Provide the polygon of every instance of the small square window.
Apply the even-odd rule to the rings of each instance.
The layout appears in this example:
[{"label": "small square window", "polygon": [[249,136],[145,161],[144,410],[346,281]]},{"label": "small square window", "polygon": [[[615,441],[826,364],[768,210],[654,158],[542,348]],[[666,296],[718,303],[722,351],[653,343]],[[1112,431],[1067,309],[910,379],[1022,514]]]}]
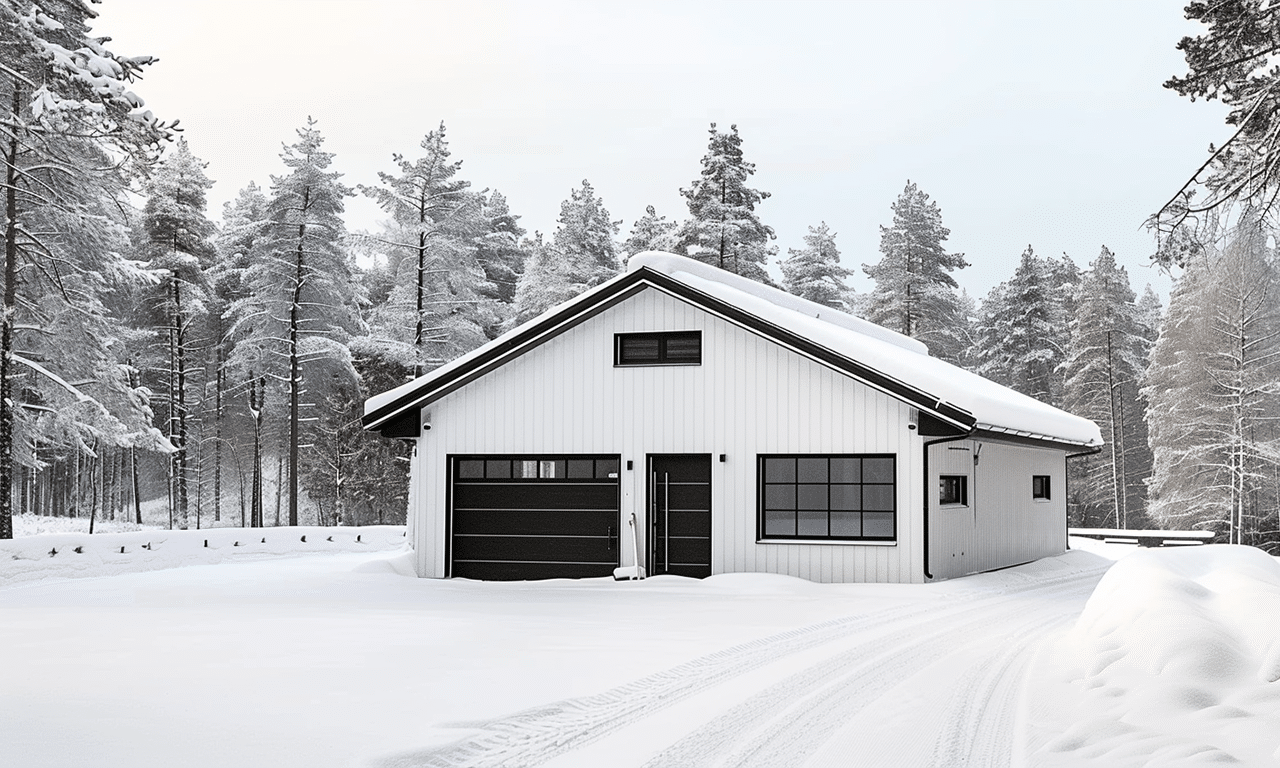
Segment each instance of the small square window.
[{"label": "small square window", "polygon": [[1051,477],[1047,475],[1033,475],[1032,482],[1032,495],[1033,499],[1049,500],[1051,497]]},{"label": "small square window", "polygon": [[939,505],[967,505],[967,475],[940,475]]}]

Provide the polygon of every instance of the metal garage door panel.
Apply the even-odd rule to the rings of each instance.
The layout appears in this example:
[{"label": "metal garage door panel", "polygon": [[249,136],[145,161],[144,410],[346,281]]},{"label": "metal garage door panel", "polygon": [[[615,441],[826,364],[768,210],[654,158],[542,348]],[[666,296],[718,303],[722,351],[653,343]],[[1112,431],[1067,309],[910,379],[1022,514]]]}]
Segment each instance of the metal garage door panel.
[{"label": "metal garage door panel", "polygon": [[617,510],[618,481],[582,483],[553,483],[537,480],[491,483],[471,483],[459,482],[455,484],[454,509],[484,509],[531,510],[568,509],[577,510]]},{"label": "metal garage door panel", "polygon": [[[451,576],[493,580],[513,580],[610,576],[618,563],[619,497],[618,456],[538,456],[460,457],[453,462],[451,534]],[[555,474],[551,477],[510,477],[524,467]],[[475,476],[481,467],[496,469],[497,477]],[[459,477],[458,466],[465,466],[467,476]],[[563,477],[566,468],[577,476]]]}]

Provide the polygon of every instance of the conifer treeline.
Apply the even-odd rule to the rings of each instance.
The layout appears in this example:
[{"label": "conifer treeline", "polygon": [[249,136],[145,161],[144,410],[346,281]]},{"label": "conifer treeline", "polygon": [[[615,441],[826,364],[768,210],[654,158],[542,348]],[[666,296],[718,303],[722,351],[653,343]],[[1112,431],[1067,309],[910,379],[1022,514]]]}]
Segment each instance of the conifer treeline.
[{"label": "conifer treeline", "polygon": [[[205,165],[129,89],[147,57],[120,58],[88,35],[84,4],[52,1],[41,6],[0,4],[0,29],[8,47],[0,84],[0,170],[4,175],[4,286],[0,338],[0,538],[11,536],[12,511],[121,517],[141,523],[146,500],[173,526],[403,521],[406,503],[407,447],[365,434],[358,423],[365,397],[405,383],[620,272],[626,256],[645,250],[673,251],[770,284],[775,234],[755,210],[770,194],[753,188],[738,129],[711,129],[700,171],[684,190],[688,218],[671,221],[649,206],[625,238],[589,180],[569,192],[551,236],[526,233],[498,190],[473,188],[450,153],[443,124],[427,134],[412,157],[395,153],[376,184],[351,188],[333,170],[318,127],[309,121],[280,155],[282,172],[264,189],[251,183],[224,209],[218,227],[207,216]],[[1275,255],[1263,225],[1251,224],[1186,266],[1164,318],[1152,290],[1138,298],[1107,248],[1082,272],[1067,258],[1043,258],[1027,247],[1013,275],[978,304],[960,289],[952,273],[968,266],[963,254],[948,252],[940,207],[909,181],[881,232],[880,259],[862,266],[875,288],[861,297],[848,289],[835,234],[821,222],[778,265],[784,289],[827,306],[845,309],[927,343],[933,354],[1099,423],[1107,443],[1102,452],[1072,461],[1069,508],[1074,525],[1212,527],[1230,540],[1276,547],[1280,499],[1280,392],[1273,367],[1280,358]],[[346,232],[344,202],[357,193],[373,198],[388,216],[379,232]],[[141,191],[144,205],[135,209],[129,190]]]}]

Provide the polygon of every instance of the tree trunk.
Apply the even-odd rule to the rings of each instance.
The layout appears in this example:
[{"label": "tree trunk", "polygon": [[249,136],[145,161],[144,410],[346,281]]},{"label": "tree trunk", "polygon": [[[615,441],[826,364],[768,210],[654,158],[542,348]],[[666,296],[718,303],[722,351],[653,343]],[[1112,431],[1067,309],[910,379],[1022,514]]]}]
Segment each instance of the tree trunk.
[{"label": "tree trunk", "polygon": [[223,407],[222,403],[224,379],[224,374],[222,364],[222,357],[223,351],[220,326],[219,322],[219,337],[215,343],[215,364],[214,377],[215,387],[214,394],[215,398],[214,415],[215,436],[214,443],[214,490],[213,494],[214,516],[215,523],[220,521],[221,499],[221,476],[222,454],[222,413]]},{"label": "tree trunk", "polygon": [[[289,443],[288,447],[289,465],[289,493],[288,518],[290,526],[298,526],[298,511],[300,419],[300,370],[298,349],[301,297],[304,281],[304,251],[306,222],[299,224],[297,246],[295,256],[295,272],[289,324]],[[309,209],[309,188],[303,194],[302,211]]]},{"label": "tree trunk", "polygon": [[140,484],[136,458],[136,447],[131,446],[129,450],[130,454],[130,467],[132,486],[132,494],[135,516],[135,524],[141,526],[143,521],[141,508]]},{"label": "tree trunk", "polygon": [[175,468],[175,504],[179,530],[189,528],[189,491],[187,474],[189,461],[187,446],[188,438],[187,412],[185,399],[186,387],[185,354],[186,346],[186,325],[182,306],[181,285],[177,272],[173,271],[171,275],[174,307],[172,320],[173,324],[174,344],[173,351],[174,359],[173,366],[176,386],[171,392],[170,400],[176,416],[177,451],[174,456]]},{"label": "tree trunk", "polygon": [[[14,412],[12,377],[13,332],[17,305],[17,168],[19,139],[16,127],[10,137],[5,157],[6,164],[5,209],[6,214],[4,283],[3,304],[0,308],[0,540],[13,538],[12,515],[13,510],[12,485],[14,446]],[[10,116],[17,117],[22,103],[21,88],[14,77]]]}]

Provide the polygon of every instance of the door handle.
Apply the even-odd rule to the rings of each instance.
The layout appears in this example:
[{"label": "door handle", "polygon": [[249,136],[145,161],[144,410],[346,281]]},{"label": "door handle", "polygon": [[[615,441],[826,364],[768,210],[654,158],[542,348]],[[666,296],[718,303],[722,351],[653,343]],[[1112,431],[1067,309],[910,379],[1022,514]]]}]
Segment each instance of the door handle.
[{"label": "door handle", "polygon": [[669,474],[664,472],[664,520],[663,524],[664,530],[664,571],[670,573],[669,542],[670,538],[669,523],[670,504],[669,503]]}]

